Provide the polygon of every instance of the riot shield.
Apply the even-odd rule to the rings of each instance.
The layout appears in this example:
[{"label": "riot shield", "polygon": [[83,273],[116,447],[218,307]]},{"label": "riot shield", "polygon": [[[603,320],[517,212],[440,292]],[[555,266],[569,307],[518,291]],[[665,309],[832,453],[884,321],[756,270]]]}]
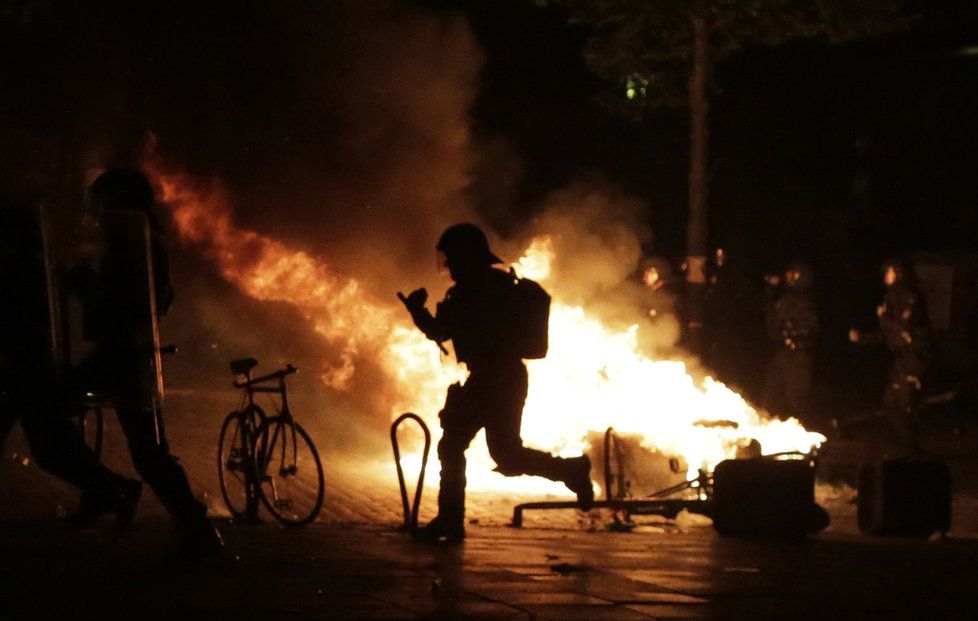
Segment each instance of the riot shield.
[{"label": "riot shield", "polygon": [[47,210],[42,205],[37,211],[43,248],[43,259],[45,274],[47,296],[49,331],[49,344],[52,358],[58,378],[62,378],[67,365],[67,360],[65,352],[62,310],[60,302],[61,298],[61,293],[58,286],[59,280],[54,256],[50,223]]},{"label": "riot shield", "polygon": [[50,243],[43,209],[23,206],[0,206],[0,291],[4,292],[0,306],[0,360],[5,372],[25,366],[35,373],[48,369],[54,371],[60,370],[62,361],[60,321]]},{"label": "riot shield", "polygon": [[109,303],[105,311],[112,324],[105,339],[115,352],[123,352],[138,369],[136,378],[143,407],[158,413],[163,396],[163,386],[153,261],[152,239],[147,217],[139,211],[104,211],[100,218],[105,243],[101,269],[103,294]]}]

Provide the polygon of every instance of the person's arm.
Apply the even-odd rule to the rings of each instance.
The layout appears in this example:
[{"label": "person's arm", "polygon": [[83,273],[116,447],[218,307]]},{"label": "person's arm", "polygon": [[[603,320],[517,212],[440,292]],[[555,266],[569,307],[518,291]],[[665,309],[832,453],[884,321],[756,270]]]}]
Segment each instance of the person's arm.
[{"label": "person's arm", "polygon": [[432,315],[425,305],[427,298],[427,291],[423,288],[414,291],[406,297],[399,291],[398,298],[402,301],[409,312],[416,326],[430,339],[439,344],[451,338],[444,316],[443,303],[438,304],[436,315]]}]

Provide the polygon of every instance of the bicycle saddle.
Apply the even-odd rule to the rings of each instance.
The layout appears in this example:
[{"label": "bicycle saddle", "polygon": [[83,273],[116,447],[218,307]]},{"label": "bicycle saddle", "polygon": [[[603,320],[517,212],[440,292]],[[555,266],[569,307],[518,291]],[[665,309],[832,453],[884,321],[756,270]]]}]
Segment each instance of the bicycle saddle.
[{"label": "bicycle saddle", "polygon": [[246,358],[244,359],[234,360],[229,364],[231,373],[235,375],[247,375],[254,367],[258,365],[258,360],[254,358]]}]

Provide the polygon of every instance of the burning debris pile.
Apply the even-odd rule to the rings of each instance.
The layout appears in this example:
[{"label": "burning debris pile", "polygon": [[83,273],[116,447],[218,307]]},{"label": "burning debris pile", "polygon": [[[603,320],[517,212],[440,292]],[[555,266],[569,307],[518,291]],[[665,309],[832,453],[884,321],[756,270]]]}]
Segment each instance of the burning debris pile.
[{"label": "burning debris pile", "polygon": [[[543,217],[536,226],[552,226],[535,234],[514,264],[518,272],[543,284],[553,295],[550,330],[550,352],[546,359],[529,362],[530,390],[524,413],[522,433],[526,444],[566,456],[586,449],[588,434],[613,427],[623,434],[640,437],[643,447],[683,459],[691,471],[711,468],[756,438],[765,453],[811,449],[825,438],[807,431],[794,419],[783,421],[765,417],[735,392],[709,376],[694,377],[684,360],[656,360],[642,341],[640,322],[621,326],[621,312],[610,323],[603,320],[600,306],[595,311],[582,288],[561,284],[581,281],[560,255],[563,249],[583,248],[581,239],[568,227],[573,217]],[[409,323],[392,294],[389,301],[357,279],[334,272],[326,261],[267,236],[236,226],[231,201],[218,182],[202,183],[168,164],[152,150],[144,163],[170,212],[177,234],[215,264],[221,275],[247,295],[260,300],[285,302],[295,307],[324,342],[340,349],[339,361],[322,365],[320,379],[335,390],[355,390],[358,364],[371,360],[385,375],[384,394],[389,396],[388,420],[407,410],[419,413],[437,431],[437,416],[448,384],[465,377],[464,369],[439,355],[438,349]],[[509,479],[490,471],[490,460],[482,442],[476,442],[470,452],[469,488],[567,494],[563,486],[532,478]],[[624,280],[640,259],[640,245],[634,236],[619,235],[609,247],[606,233],[586,242],[606,249],[604,265],[617,265],[617,272],[601,280]],[[419,456],[405,456],[408,471]]]},{"label": "burning debris pile", "polygon": [[[239,48],[250,95],[235,99],[249,114],[225,115],[226,97],[198,102],[194,89],[167,89],[158,100],[175,104],[158,114],[159,149],[154,140],[143,161],[179,239],[213,265],[216,273],[250,299],[289,307],[308,324],[315,363],[301,365],[353,406],[340,428],[360,423],[383,444],[387,422],[405,411],[417,412],[435,429],[447,386],[465,377],[465,370],[446,357],[413,326],[394,294],[423,284],[436,296],[433,243],[444,226],[493,210],[498,224],[509,203],[477,210],[487,196],[512,196],[480,186],[511,177],[516,156],[487,157],[485,146],[494,136],[474,136],[471,116],[486,58],[463,15],[397,9],[384,3],[349,2],[323,7],[321,19],[248,19],[265,24],[271,53],[254,59],[252,39],[227,35]],[[579,184],[551,194],[527,229],[503,222],[517,233],[492,243],[520,274],[538,280],[552,295],[549,356],[529,364],[530,388],[521,431],[526,444],[561,455],[579,454],[590,434],[612,428],[667,456],[680,456],[691,471],[716,464],[756,437],[766,451],[807,450],[823,439],[795,422],[767,419],[735,392],[701,372],[677,352],[678,322],[665,312],[654,320],[640,308],[641,283],[630,279],[642,261],[642,245],[650,239],[644,204],[597,184]],[[567,494],[563,486],[529,478],[508,479],[492,472],[484,442],[476,440],[469,452],[469,487]],[[186,121],[200,117],[212,120],[216,127],[187,132]],[[213,319],[218,292],[202,304]],[[271,338],[265,332],[244,339],[254,344]],[[251,95],[265,91],[278,93],[268,101]],[[229,149],[225,136],[233,136],[236,149]],[[266,119],[267,126],[255,127],[254,118]],[[214,43],[202,35],[202,50]]]}]

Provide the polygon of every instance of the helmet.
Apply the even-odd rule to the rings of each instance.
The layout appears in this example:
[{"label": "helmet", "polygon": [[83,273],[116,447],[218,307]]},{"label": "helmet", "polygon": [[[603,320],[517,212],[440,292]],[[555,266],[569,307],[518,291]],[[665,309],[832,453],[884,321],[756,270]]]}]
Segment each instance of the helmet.
[{"label": "helmet", "polygon": [[153,210],[154,198],[153,189],[146,177],[139,170],[119,168],[107,170],[100,175],[89,187],[89,198],[100,208],[106,210],[133,210],[143,212],[147,217],[153,229],[159,229],[158,221]]},{"label": "helmet", "polygon": [[111,169],[101,174],[90,186],[89,191],[92,196],[102,202],[103,206],[108,209],[136,209],[141,210],[151,207],[154,201],[153,190],[145,176],[139,171],[131,169]]},{"label": "helmet", "polygon": [[472,264],[479,264],[490,265],[504,262],[490,251],[486,235],[478,226],[468,223],[460,223],[447,228],[439,238],[436,249],[445,255],[448,260],[456,260]]},{"label": "helmet", "polygon": [[808,289],[811,285],[812,277],[812,269],[806,262],[794,262],[788,266],[785,272],[785,285],[789,288],[801,291]]}]

